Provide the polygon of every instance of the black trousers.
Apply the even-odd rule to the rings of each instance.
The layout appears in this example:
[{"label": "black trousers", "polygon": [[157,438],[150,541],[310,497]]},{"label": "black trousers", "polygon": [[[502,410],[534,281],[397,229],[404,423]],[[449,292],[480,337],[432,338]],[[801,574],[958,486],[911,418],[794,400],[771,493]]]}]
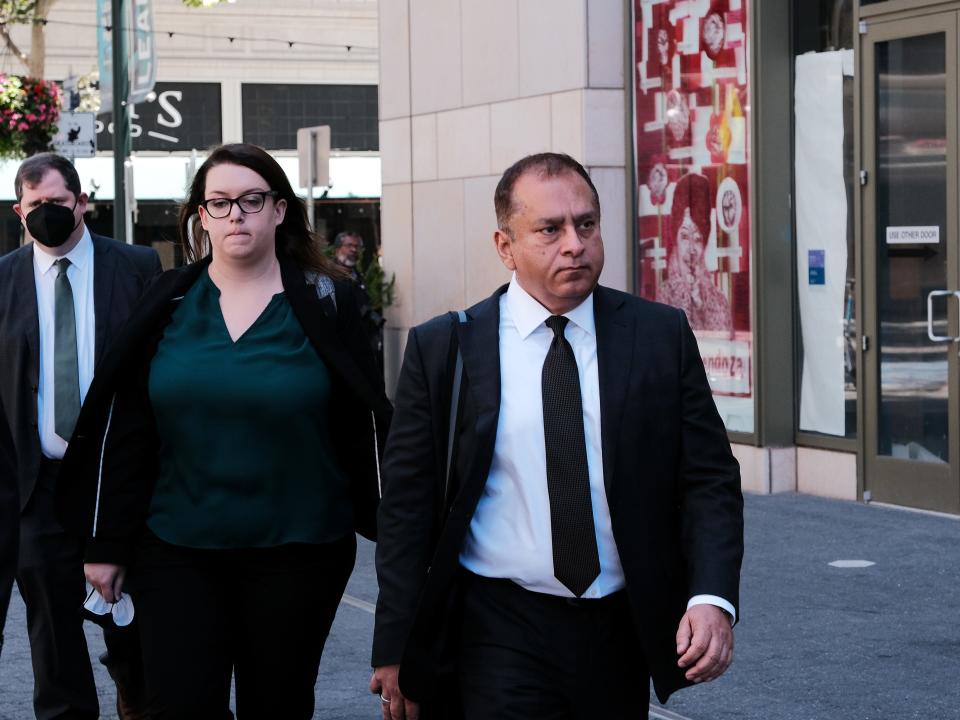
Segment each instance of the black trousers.
[{"label": "black trousers", "polygon": [[150,718],[219,720],[232,717],[229,708],[231,677],[235,672],[237,716],[243,720],[261,718],[310,719],[314,710],[314,691],[322,650],[355,560],[356,540],[352,534],[336,542],[322,545],[291,544],[276,547],[233,550],[204,550],[174,546],[148,534],[133,569],[133,598],[140,626]]},{"label": "black trousers", "polygon": [[463,614],[458,673],[465,720],[632,720],[649,717],[649,675],[636,641],[625,591],[597,600],[577,600],[530,592],[507,580],[488,579],[467,573],[463,581]]},{"label": "black trousers", "polygon": [[17,479],[13,473],[6,474],[0,473],[0,655],[2,655],[3,637],[6,616],[18,562],[19,532],[19,518],[20,512]]},{"label": "black trousers", "polygon": [[[34,678],[34,710],[38,720],[76,720],[99,717],[99,703],[80,613],[87,592],[83,569],[83,540],[64,531],[55,518],[54,495],[59,462],[43,461],[37,485],[20,517],[18,587],[25,604]],[[142,683],[139,642],[135,623],[127,627],[104,630],[104,638],[108,653],[101,660],[127,692],[135,696]]]}]

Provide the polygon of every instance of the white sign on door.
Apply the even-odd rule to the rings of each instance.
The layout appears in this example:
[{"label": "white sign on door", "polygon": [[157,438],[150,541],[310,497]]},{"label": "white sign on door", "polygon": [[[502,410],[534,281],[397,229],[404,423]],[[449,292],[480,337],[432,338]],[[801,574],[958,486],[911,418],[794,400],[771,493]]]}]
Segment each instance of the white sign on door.
[{"label": "white sign on door", "polygon": [[900,227],[886,227],[886,244],[939,244],[940,240],[940,231],[939,226],[904,226]]}]

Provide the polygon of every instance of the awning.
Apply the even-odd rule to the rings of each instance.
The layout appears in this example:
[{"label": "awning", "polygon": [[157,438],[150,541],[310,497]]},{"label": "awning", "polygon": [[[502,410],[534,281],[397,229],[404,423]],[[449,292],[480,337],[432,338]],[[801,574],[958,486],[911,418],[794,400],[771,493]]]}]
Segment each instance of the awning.
[{"label": "awning", "polygon": [[[205,160],[205,155],[198,154],[195,161],[192,157],[181,155],[161,156],[141,155],[133,157],[134,187],[136,199],[140,201],[182,201],[194,171]],[[379,157],[364,155],[360,156],[331,156],[329,169],[331,186],[326,195],[327,199],[362,198],[380,199],[381,191],[381,162]],[[94,196],[94,201],[111,201],[114,197],[113,159],[110,155],[93,158],[78,158],[75,163],[84,191]],[[0,160],[0,200],[15,202],[14,181],[20,161]],[[306,190],[299,187],[299,159],[295,156],[275,156],[297,192],[305,198]],[[319,197],[324,188],[316,188],[313,196]]]}]

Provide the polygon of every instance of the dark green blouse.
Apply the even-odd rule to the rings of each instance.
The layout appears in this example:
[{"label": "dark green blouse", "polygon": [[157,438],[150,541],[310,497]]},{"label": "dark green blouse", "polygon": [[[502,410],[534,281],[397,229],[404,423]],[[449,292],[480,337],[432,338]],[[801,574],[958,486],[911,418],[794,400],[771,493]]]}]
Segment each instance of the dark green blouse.
[{"label": "dark green blouse", "polygon": [[220,292],[205,271],[180,302],[160,342],[150,370],[149,393],[161,442],[159,473],[146,524],[162,541],[195,548],[269,547],[287,543],[322,543],[337,540],[352,531],[353,519],[347,484],[334,459],[328,433],[329,373],[300,326],[283,292],[276,295],[249,329],[235,343],[228,333],[219,304]]}]

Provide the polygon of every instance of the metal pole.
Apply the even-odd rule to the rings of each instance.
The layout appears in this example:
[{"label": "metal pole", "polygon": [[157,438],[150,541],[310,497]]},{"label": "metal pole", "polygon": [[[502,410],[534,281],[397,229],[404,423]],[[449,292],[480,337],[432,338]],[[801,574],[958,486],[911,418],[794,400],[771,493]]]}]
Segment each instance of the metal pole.
[{"label": "metal pole", "polygon": [[128,19],[126,10],[129,0],[111,0],[112,48],[112,100],[114,164],[114,238],[121,241],[132,242],[132,236],[127,238],[127,225],[125,163],[130,151],[130,120],[128,100],[129,88],[127,46]]},{"label": "metal pole", "polygon": [[308,220],[311,232],[315,232],[315,217],[314,194],[314,187],[316,183],[316,173],[317,175],[316,158],[317,134],[315,130],[311,130],[309,134],[308,159],[308,183],[307,194],[308,202],[307,206],[308,214]]}]

